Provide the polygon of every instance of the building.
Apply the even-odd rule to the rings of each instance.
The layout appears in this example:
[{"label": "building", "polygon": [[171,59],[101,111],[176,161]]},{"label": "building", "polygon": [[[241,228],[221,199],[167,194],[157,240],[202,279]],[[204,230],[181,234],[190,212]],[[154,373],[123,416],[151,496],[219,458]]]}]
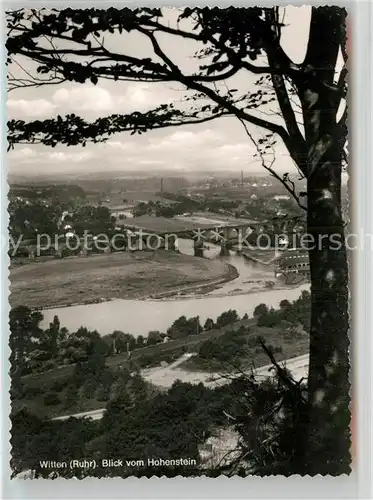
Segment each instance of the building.
[{"label": "building", "polygon": [[276,195],[272,198],[277,201],[282,200],[289,200],[290,198],[290,196],[286,195]]},{"label": "building", "polygon": [[118,220],[119,219],[131,218],[133,217],[133,213],[132,212],[134,208],[134,205],[121,205],[123,206],[119,206],[110,208],[110,214]]},{"label": "building", "polygon": [[295,250],[288,250],[281,255],[277,262],[275,273],[276,278],[280,276],[285,276],[299,274],[297,275],[302,275],[307,278],[311,277],[310,276],[309,258],[307,252]]}]

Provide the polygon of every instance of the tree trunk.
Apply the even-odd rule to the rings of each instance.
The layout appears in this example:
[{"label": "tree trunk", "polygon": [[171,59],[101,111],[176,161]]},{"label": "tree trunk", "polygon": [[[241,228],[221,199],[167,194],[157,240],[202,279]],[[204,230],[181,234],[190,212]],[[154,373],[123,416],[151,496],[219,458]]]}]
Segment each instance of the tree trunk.
[{"label": "tree trunk", "polygon": [[306,458],[308,474],[335,474],[348,473],[350,461],[349,408],[349,355],[348,280],[348,269],[341,206],[341,150],[340,141],[334,139],[329,147],[325,146],[325,152],[317,165],[312,165],[313,174],[308,180],[308,209],[307,216],[308,232],[314,239],[314,248],[309,250],[311,281],[311,307],[310,358],[308,387],[309,420]]},{"label": "tree trunk", "polygon": [[327,7],[313,7],[308,49],[304,63],[310,77],[297,82],[302,107],[306,147],[307,203],[307,220],[308,232],[313,238],[313,248],[309,250],[311,282],[311,305],[310,358],[308,384],[308,407],[305,455],[305,466],[309,474],[330,474],[335,475],[350,472],[349,393],[349,361],[348,270],[341,205],[341,191],[342,155],[347,133],[345,117],[337,124],[337,114],[342,94],[332,90],[338,53],[345,40],[345,24],[346,12],[343,8]]}]

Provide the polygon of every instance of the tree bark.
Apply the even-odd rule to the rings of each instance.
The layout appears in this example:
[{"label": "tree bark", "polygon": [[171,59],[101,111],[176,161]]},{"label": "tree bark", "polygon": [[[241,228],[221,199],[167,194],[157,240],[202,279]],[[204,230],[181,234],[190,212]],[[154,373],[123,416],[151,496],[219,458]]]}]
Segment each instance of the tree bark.
[{"label": "tree bark", "polygon": [[341,202],[341,181],[343,148],[346,140],[347,131],[345,123],[337,123],[337,113],[341,95],[330,88],[333,83],[338,52],[344,40],[346,10],[333,7],[313,7],[308,49],[304,63],[310,77],[296,82],[302,106],[306,147],[305,167],[307,178],[307,232],[312,238],[312,247],[309,251],[311,282],[311,305],[310,358],[308,384],[308,408],[305,433],[305,466],[308,474],[340,474],[350,472],[349,357],[348,270]]},{"label": "tree bark", "polygon": [[338,142],[330,146],[318,164],[314,166],[316,174],[308,180],[308,211],[307,216],[308,232],[315,241],[314,248],[309,250],[311,281],[311,308],[310,357],[308,387],[309,423],[308,427],[307,468],[310,474],[337,474],[349,472],[350,455],[349,414],[349,351],[348,284],[348,269],[341,206],[340,184],[341,180],[341,151]]}]

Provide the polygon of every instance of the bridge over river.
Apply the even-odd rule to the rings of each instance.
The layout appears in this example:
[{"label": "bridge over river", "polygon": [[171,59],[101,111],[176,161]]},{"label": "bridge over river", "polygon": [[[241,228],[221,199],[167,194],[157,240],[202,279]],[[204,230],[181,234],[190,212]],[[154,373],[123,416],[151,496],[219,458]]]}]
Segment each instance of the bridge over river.
[{"label": "bridge over river", "polygon": [[213,242],[221,245],[221,255],[229,255],[228,245],[237,242],[240,233],[244,238],[256,230],[265,231],[265,223],[246,219],[236,219],[215,214],[195,214],[186,216],[177,216],[170,218],[160,217],[156,217],[145,215],[118,222],[124,229],[132,231],[137,236],[140,231],[143,236],[156,234],[167,242],[167,249],[174,250],[177,246],[177,238],[189,238],[195,240],[194,250],[195,256],[203,256],[204,243]]}]

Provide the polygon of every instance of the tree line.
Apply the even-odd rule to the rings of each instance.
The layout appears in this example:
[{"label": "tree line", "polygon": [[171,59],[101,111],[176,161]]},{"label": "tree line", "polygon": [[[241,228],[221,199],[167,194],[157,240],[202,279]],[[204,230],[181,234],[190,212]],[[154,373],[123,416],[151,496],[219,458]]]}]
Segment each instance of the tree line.
[{"label": "tree line", "polygon": [[[95,330],[91,331],[83,326],[71,333],[61,325],[57,315],[45,330],[40,325],[43,320],[43,314],[39,311],[33,311],[25,306],[17,306],[10,311],[10,324],[11,374],[18,377],[31,373],[41,372],[55,368],[59,366],[86,362],[93,358],[98,359],[125,353],[129,355],[132,351],[168,341],[202,333],[216,328],[218,329],[240,320],[239,316],[235,310],[231,310],[224,312],[214,321],[209,317],[202,326],[199,317],[187,318],[183,315],[175,320],[166,332],[150,331],[146,337],[141,335],[137,336],[117,330],[113,331],[111,334],[101,335]],[[247,319],[247,313],[242,319]]]},{"label": "tree line", "polygon": [[265,304],[259,304],[255,309],[253,313],[254,318],[256,318],[258,326],[274,327],[278,325],[282,322],[299,323],[307,333],[309,330],[310,322],[311,297],[310,292],[303,290],[299,299],[291,302],[286,299],[282,300],[279,305],[279,309],[270,308]]}]

